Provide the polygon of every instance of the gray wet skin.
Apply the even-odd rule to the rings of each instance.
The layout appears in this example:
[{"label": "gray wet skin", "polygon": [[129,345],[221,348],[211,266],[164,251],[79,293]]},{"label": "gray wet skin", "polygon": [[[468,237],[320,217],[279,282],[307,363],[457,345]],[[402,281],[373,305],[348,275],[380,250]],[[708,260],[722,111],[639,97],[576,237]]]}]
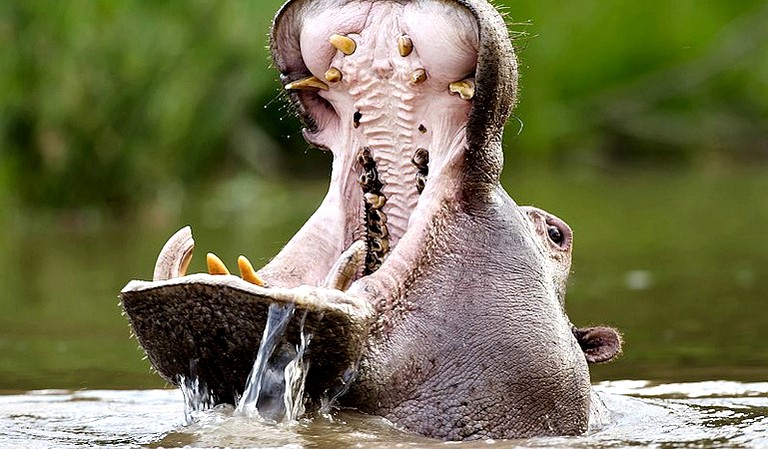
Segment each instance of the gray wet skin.
[{"label": "gray wet skin", "polygon": [[[454,440],[580,434],[587,429],[591,406],[588,362],[607,362],[621,350],[618,334],[611,328],[576,329],[565,314],[564,298],[572,241],[570,229],[563,221],[539,209],[518,207],[500,184],[503,127],[516,100],[517,63],[504,21],[485,0],[291,0],[282,7],[273,24],[271,50],[281,79],[306,126],[306,140],[334,154],[331,181],[325,201],[283,250],[258,273],[269,287],[254,287],[234,276],[183,275],[174,268],[187,258],[182,250],[161,255],[160,278],[151,283],[131,282],[120,295],[135,333],[159,373],[175,383],[177,374],[189,375],[189,359],[194,359],[196,372],[226,402],[239,393],[251,359],[229,355],[253,351],[253,339],[270,299],[294,303],[320,320],[314,332],[337,336],[313,341],[312,367],[325,360],[324,370],[310,368],[307,384],[308,400],[317,401],[346,368],[359,361],[356,379],[338,403],[389,419],[404,428],[431,437]],[[339,262],[343,252],[361,240],[365,253],[359,267]],[[206,307],[190,312],[202,300]],[[332,317],[324,326],[321,316]]]}]

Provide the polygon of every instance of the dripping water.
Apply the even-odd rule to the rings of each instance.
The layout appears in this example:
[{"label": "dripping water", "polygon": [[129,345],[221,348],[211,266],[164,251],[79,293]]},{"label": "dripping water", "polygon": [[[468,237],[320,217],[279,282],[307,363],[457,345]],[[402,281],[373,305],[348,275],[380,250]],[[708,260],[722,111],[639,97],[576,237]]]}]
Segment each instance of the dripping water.
[{"label": "dripping water", "polygon": [[236,413],[250,417],[255,417],[271,422],[294,421],[304,413],[303,396],[304,386],[308,365],[304,356],[311,337],[304,330],[306,310],[300,321],[300,343],[296,348],[284,339],[288,325],[295,312],[294,306],[290,304],[282,306],[275,303],[270,305],[266,324],[254,365],[247,381],[242,398],[238,402]]},{"label": "dripping water", "polygon": [[305,310],[300,323],[300,343],[297,349],[295,357],[289,362],[284,371],[285,375],[284,394],[285,419],[291,421],[295,421],[304,413],[305,409],[303,400],[306,377],[309,366],[309,362],[304,356],[307,348],[312,337],[312,334],[305,332],[305,323],[308,311]]},{"label": "dripping water", "polygon": [[357,369],[358,361],[344,371],[336,385],[320,398],[320,407],[319,412],[326,417],[330,417],[333,406],[339,398],[348,392],[352,383],[356,377],[358,372]]},{"label": "dripping water", "polygon": [[190,376],[179,375],[178,384],[184,399],[184,424],[189,425],[196,421],[196,412],[201,412],[211,409],[215,404],[215,399],[205,383],[198,378],[197,371],[197,360],[190,360]]}]

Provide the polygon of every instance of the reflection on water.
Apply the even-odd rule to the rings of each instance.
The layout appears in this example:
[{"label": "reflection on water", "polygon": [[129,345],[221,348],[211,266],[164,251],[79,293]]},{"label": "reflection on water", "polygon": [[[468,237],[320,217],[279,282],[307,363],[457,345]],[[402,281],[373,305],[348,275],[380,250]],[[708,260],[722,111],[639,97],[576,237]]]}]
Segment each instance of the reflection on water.
[{"label": "reflection on water", "polygon": [[[375,448],[404,447],[441,448],[446,444],[399,431],[382,419],[349,412],[340,413],[331,417],[315,417],[290,424],[272,425],[237,414],[231,406],[221,406],[198,415],[198,422],[184,427],[180,393],[172,390],[95,391],[38,391],[25,394],[0,396],[0,447],[66,448],[86,446],[99,447],[224,447],[333,448],[344,447]],[[518,447],[622,447],[638,445],[656,447],[765,447],[768,443],[768,383],[710,382],[674,384],[657,384],[640,381],[620,381],[596,385],[596,390],[609,409],[608,422],[601,428],[579,437],[539,438],[515,441],[487,441],[463,443],[451,446],[465,449],[485,447],[511,448]]]}]

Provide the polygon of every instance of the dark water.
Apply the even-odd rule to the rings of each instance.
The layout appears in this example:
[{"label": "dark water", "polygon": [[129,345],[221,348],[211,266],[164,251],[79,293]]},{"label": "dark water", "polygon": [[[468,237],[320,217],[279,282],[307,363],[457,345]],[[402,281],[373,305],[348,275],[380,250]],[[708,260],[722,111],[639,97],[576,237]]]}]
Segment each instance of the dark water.
[{"label": "dark water", "polygon": [[[600,386],[607,405],[621,411],[608,427],[581,439],[520,442],[528,446],[622,446],[639,444],[713,446],[766,445],[766,382],[768,378],[768,239],[764,238],[768,214],[768,173],[754,171],[690,173],[666,172],[619,174],[542,173],[507,170],[505,184],[517,202],[543,207],[567,220],[575,232],[574,268],[567,301],[569,315],[576,325],[610,324],[623,330],[626,354],[616,363],[592,368],[593,381],[647,380],[660,387],[619,382]],[[0,220],[0,379],[0,448],[30,439],[46,448],[60,437],[72,447],[82,440],[97,446],[144,444],[152,446],[220,445],[274,445],[292,447],[338,443],[376,446],[383,441],[421,445],[425,441],[404,436],[381,421],[349,416],[331,424],[314,422],[280,430],[241,422],[223,410],[210,414],[194,428],[183,428],[183,400],[177,391],[156,391],[166,385],[151,372],[117,307],[117,292],[131,278],[149,278],[156,255],[166,238],[185,223],[193,226],[198,251],[190,271],[203,271],[205,251],[214,251],[231,265],[240,253],[263,265],[299,227],[324,195],[323,183],[267,184],[240,177],[211,190],[179,197],[180,201],[156,205],[117,222],[104,220],[95,212],[39,214],[6,208]],[[50,388],[66,390],[28,393]]]}]

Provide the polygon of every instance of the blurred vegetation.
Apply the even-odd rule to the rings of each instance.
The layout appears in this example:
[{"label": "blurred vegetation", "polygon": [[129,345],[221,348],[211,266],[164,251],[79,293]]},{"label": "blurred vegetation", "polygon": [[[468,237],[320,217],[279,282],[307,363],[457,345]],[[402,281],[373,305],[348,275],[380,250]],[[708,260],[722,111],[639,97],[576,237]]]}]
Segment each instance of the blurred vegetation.
[{"label": "blurred vegetation", "polygon": [[[258,179],[281,177],[327,176],[326,155],[309,150],[279,93],[276,72],[270,68],[266,48],[269,22],[282,0],[237,1],[25,0],[0,3],[0,204],[62,209],[80,209],[124,213],[149,203],[161,208],[192,199],[194,191],[221,185],[246,173]],[[576,166],[594,170],[650,164],[709,169],[768,162],[768,2],[746,0],[738,2],[591,0],[566,3],[549,0],[502,0],[513,31],[524,34],[517,41],[521,62],[521,103],[515,114],[524,129],[511,122],[507,135],[508,159],[515,165]]]}]

